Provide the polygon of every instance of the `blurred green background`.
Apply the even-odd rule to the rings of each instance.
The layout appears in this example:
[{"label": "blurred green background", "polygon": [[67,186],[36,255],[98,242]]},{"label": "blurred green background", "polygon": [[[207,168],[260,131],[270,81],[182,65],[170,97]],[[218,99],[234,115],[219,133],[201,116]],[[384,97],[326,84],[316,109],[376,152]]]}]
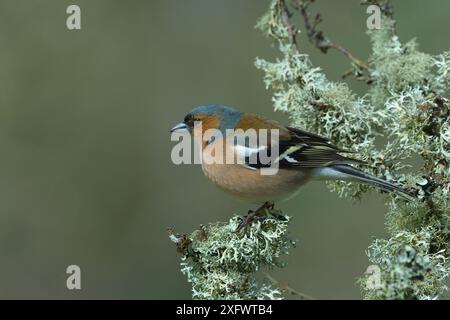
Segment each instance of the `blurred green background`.
[{"label": "blurred green background", "polygon": [[[190,298],[190,288],[179,269],[179,257],[167,236],[166,227],[174,227],[177,232],[190,232],[201,224],[225,220],[235,213],[245,214],[252,206],[235,200],[215,189],[202,174],[199,166],[174,166],[170,159],[171,144],[168,130],[195,106],[207,103],[222,103],[287,122],[287,116],[272,111],[271,94],[264,89],[262,74],[253,65],[256,56],[273,59],[277,52],[253,25],[267,7],[268,1],[257,0],[121,1],[1,0],[0,8],[0,298]],[[385,237],[383,197],[372,193],[356,204],[330,193],[323,184],[315,183],[305,187],[297,197],[280,205],[284,212],[294,217],[290,231],[300,242],[287,258],[288,268],[271,273],[278,280],[316,298],[360,298],[359,289],[355,282],[368,265],[365,250],[374,237]],[[448,49],[449,1],[398,0],[394,2],[399,34],[403,41],[417,36],[423,52],[437,53]],[[323,14],[325,34],[363,59],[371,52],[365,31],[366,10],[356,1],[321,0],[311,8]],[[348,68],[348,60],[332,50],[326,56],[314,48],[301,36],[300,45],[304,51],[311,54],[313,62],[324,69],[331,79],[340,80],[341,73]],[[82,31],[66,30],[66,7],[74,2],[82,8]],[[82,291],[69,291],[66,287],[66,266],[78,264],[82,271]],[[365,85],[348,79],[350,85],[359,93],[364,93]]]}]

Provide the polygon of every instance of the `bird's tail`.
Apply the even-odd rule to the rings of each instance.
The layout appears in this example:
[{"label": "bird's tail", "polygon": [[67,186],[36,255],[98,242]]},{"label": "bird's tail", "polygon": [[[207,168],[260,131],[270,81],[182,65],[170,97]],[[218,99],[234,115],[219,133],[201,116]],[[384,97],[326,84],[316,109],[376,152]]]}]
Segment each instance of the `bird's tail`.
[{"label": "bird's tail", "polygon": [[415,196],[400,187],[381,179],[363,172],[349,165],[343,164],[337,164],[331,166],[320,168],[316,175],[320,179],[328,179],[341,180],[354,181],[368,184],[373,185],[385,191],[392,192],[410,201],[415,199]]}]

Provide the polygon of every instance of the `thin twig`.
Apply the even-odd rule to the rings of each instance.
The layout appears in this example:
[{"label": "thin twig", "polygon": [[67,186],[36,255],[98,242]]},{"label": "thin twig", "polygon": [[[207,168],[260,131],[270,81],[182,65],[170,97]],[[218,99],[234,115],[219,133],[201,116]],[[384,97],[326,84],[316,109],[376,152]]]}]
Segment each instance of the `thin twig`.
[{"label": "thin twig", "polygon": [[334,49],[340,52],[350,59],[354,65],[363,70],[368,70],[368,66],[366,62],[356,57],[348,50],[339,44],[333,42],[325,36],[322,31],[317,30],[317,26],[322,22],[322,18],[319,12],[316,14],[314,19],[311,23],[307,10],[310,4],[314,2],[314,0],[292,0],[294,8],[298,10],[303,18],[306,30],[307,36],[310,42],[316,46],[322,53],[327,53],[328,49]]},{"label": "thin twig", "polygon": [[288,285],[286,284],[282,284],[277,280],[266,272],[263,272],[266,278],[274,285],[278,287],[282,290],[289,294],[293,295],[298,296],[300,300],[313,300],[315,299],[308,295],[307,295],[296,290],[292,288]]}]

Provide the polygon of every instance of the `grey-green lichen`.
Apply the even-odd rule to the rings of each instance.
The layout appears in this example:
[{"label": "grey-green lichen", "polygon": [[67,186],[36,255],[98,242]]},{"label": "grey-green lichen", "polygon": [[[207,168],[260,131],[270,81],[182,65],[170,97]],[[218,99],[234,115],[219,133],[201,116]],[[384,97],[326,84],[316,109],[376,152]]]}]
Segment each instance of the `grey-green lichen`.
[{"label": "grey-green lichen", "polygon": [[263,268],[284,267],[280,259],[294,243],[289,239],[287,230],[290,217],[266,217],[257,220],[240,232],[235,232],[241,220],[237,217],[233,217],[226,223],[215,223],[207,226],[203,226],[189,236],[171,235],[171,239],[178,244],[179,251],[182,255],[181,270],[187,277],[192,286],[192,298],[200,299],[282,299],[282,291],[272,285],[270,281],[258,280],[255,274]]},{"label": "grey-green lichen", "polygon": [[[450,190],[450,104],[448,99],[449,89],[450,51],[435,56],[419,51],[415,40],[402,43],[396,34],[392,8],[388,0],[369,0],[366,4],[379,4],[383,12],[380,29],[368,31],[372,46],[372,53],[368,60],[367,66],[369,89],[363,97],[355,95],[346,83],[329,81],[320,68],[313,66],[308,56],[300,51],[295,37],[298,32],[288,11],[306,7],[312,2],[308,0],[295,0],[289,9],[286,0],[272,0],[267,13],[259,20],[257,27],[276,43],[282,56],[272,63],[257,57],[256,66],[265,72],[264,81],[267,88],[273,90],[273,104],[275,110],[288,113],[293,125],[327,136],[343,147],[356,151],[360,158],[371,165],[364,170],[401,185],[417,194],[417,201],[405,202],[390,194],[387,203],[386,226],[390,236],[389,240],[375,240],[368,252],[369,261],[380,268],[381,283],[378,288],[367,287],[365,281],[361,281],[364,297],[368,299],[434,299],[443,293],[450,270],[450,208],[449,204]],[[370,187],[362,185],[339,182],[329,183],[330,188],[341,195],[358,200]],[[422,161],[421,167],[413,170],[406,162],[419,156]],[[378,136],[384,136],[388,142],[380,149],[375,143]]]},{"label": "grey-green lichen", "polygon": [[[273,91],[274,110],[285,112],[290,116],[293,125],[329,137],[340,146],[356,151],[356,156],[370,164],[363,170],[404,187],[417,195],[416,201],[406,202],[391,193],[387,200],[386,227],[390,238],[374,240],[367,252],[370,263],[379,269],[377,286],[367,286],[368,274],[359,280],[365,299],[437,299],[445,292],[447,279],[450,274],[450,105],[449,99],[450,51],[434,56],[420,51],[415,40],[402,43],[396,34],[392,8],[388,0],[363,0],[363,4],[378,4],[382,10],[381,29],[368,32],[373,47],[367,63],[366,80],[369,85],[366,95],[357,96],[345,82],[331,82],[320,68],[313,66],[308,56],[300,51],[295,39],[299,31],[292,23],[291,11],[308,7],[312,0],[292,0],[292,6],[288,8],[286,0],[272,0],[267,12],[256,24],[278,47],[282,55],[273,63],[257,57],[255,66],[264,71],[264,84]],[[282,299],[282,291],[269,282],[259,281],[255,275],[260,269],[282,266],[280,259],[292,243],[287,234],[289,218],[281,219],[270,217],[254,222],[243,233],[235,233],[240,218],[234,217],[226,223],[216,223],[203,227],[189,236],[170,235],[182,256],[181,268],[192,286],[192,297],[198,299]],[[359,199],[372,187],[342,182],[329,183],[330,189],[350,199]],[[412,169],[407,163],[408,159],[421,158],[421,167]],[[381,148],[377,148],[376,139],[385,136],[386,144]],[[356,75],[362,73],[361,66],[351,63]]]},{"label": "grey-green lichen", "polygon": [[367,254],[371,263],[378,266],[382,271],[380,285],[370,289],[366,286],[364,280],[362,288],[366,298],[371,299],[435,299],[446,290],[445,281],[448,276],[448,260],[445,254],[445,248],[435,252],[431,247],[436,231],[431,227],[425,227],[413,232],[401,231],[397,233],[388,240],[382,239],[375,240],[369,248]]}]

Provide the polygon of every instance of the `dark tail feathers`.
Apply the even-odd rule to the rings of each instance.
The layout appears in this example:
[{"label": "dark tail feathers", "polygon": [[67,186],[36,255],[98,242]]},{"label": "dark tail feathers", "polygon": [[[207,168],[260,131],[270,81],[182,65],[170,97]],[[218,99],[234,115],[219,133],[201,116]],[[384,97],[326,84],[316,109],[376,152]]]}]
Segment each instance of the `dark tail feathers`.
[{"label": "dark tail feathers", "polygon": [[410,201],[415,199],[416,197],[402,188],[386,181],[373,176],[363,172],[349,165],[333,165],[332,168],[343,174],[348,175],[350,179],[353,179],[360,182],[370,184],[378,187],[383,190],[394,193]]}]

